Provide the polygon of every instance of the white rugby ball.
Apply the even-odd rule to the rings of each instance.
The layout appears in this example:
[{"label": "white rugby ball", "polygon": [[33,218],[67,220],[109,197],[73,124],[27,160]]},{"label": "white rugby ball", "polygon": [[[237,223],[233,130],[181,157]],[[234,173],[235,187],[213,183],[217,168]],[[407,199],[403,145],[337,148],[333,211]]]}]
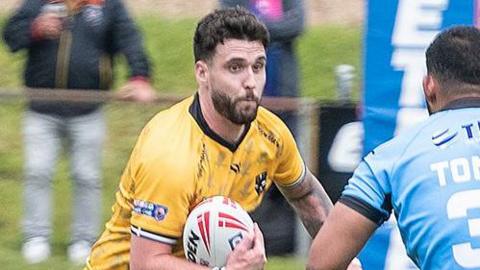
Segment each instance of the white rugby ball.
[{"label": "white rugby ball", "polygon": [[211,267],[220,267],[225,266],[228,255],[243,238],[249,232],[253,231],[253,221],[247,212],[237,203],[227,197],[219,196],[214,196],[203,201],[192,210],[186,221],[183,234],[183,244],[185,255],[188,261]]}]

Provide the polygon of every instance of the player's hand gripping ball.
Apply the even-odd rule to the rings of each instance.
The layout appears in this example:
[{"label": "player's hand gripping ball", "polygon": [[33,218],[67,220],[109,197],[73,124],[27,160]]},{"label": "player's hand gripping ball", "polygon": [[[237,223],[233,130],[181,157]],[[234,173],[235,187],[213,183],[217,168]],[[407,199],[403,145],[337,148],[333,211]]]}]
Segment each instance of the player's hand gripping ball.
[{"label": "player's hand gripping ball", "polygon": [[253,231],[253,221],[247,212],[237,203],[227,197],[219,196],[215,196],[205,200],[193,209],[187,218],[183,234],[183,244],[186,258],[190,261],[199,264],[211,267],[221,267],[226,265],[227,257],[230,253],[246,234]]}]

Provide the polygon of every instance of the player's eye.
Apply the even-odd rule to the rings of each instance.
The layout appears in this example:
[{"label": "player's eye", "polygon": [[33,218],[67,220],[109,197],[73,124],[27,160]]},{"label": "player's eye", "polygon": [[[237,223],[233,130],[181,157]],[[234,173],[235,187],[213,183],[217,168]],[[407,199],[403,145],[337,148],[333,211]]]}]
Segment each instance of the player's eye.
[{"label": "player's eye", "polygon": [[228,66],[230,67],[229,68],[230,72],[235,73],[236,73],[242,70],[242,66],[239,64],[232,64]]},{"label": "player's eye", "polygon": [[261,71],[261,69],[262,71],[265,65],[263,62],[259,62],[253,65],[253,71],[256,73]]}]

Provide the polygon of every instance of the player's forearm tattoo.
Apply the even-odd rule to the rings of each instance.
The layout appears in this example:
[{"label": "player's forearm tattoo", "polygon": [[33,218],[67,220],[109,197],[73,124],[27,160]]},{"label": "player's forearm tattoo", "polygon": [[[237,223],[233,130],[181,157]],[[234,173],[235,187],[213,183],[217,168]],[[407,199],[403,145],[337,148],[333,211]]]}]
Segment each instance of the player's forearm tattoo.
[{"label": "player's forearm tattoo", "polygon": [[289,202],[293,207],[299,216],[302,222],[312,238],[314,237],[326,219],[326,218],[332,207],[332,203],[325,191],[316,178],[310,173],[308,171],[303,182],[292,187],[279,187],[279,188]]}]

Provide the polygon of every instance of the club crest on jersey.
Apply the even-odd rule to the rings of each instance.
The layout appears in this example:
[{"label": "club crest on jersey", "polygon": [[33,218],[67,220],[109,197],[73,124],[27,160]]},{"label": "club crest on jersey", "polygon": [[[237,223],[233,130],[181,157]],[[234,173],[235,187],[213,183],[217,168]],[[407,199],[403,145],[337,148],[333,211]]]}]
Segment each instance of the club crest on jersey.
[{"label": "club crest on jersey", "polygon": [[261,173],[255,177],[255,189],[258,195],[259,195],[265,191],[266,185],[267,176],[267,172],[266,171]]},{"label": "club crest on jersey", "polygon": [[168,212],[168,208],[165,206],[141,200],[134,200],[134,206],[133,211],[139,214],[148,216],[153,218],[158,221],[160,221],[164,220]]}]

